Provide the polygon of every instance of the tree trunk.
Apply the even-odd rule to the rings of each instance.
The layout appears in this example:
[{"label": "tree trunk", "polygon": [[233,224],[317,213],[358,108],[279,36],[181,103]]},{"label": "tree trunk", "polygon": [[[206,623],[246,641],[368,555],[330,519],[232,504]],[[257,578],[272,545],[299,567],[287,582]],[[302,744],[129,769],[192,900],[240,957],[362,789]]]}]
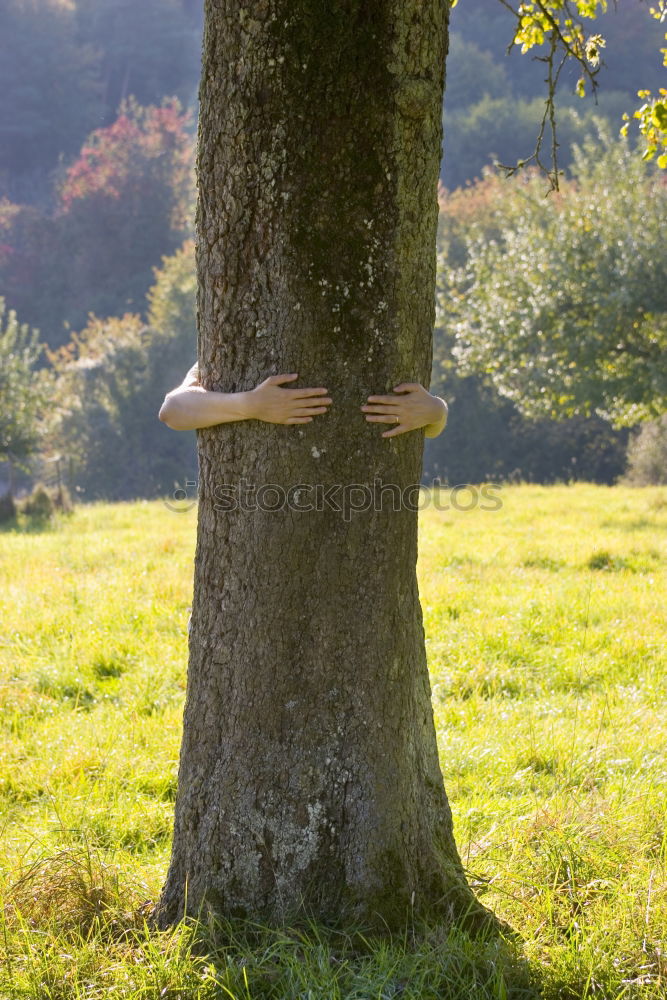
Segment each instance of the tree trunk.
[{"label": "tree trunk", "polygon": [[436,202],[448,17],[447,0],[255,0],[207,0],[205,15],[198,157],[198,350],[202,385],[209,390],[249,390],[270,374],[299,372],[298,386],[326,386],[334,399],[329,413],[308,424],[288,426],[249,421],[198,430],[199,510],[188,675],[171,864],[155,913],[161,927],[202,910],[280,922],[305,913],[322,918],[381,919],[394,927],[411,914],[453,916],[476,904],[462,871],[438,760],[416,574],[417,542],[416,487],[420,480],[423,431],[382,439],[386,426],[367,423],[359,409],[369,394],[389,391],[402,380],[429,384],[434,313]]}]

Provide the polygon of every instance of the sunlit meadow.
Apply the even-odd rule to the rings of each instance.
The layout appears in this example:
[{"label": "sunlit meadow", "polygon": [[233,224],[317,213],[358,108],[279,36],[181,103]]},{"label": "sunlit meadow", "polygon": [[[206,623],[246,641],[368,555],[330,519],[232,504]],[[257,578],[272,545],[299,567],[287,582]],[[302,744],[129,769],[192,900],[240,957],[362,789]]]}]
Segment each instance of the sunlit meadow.
[{"label": "sunlit meadow", "polygon": [[420,515],[419,575],[441,763],[463,861],[479,898],[518,932],[517,939],[472,941],[458,929],[407,927],[404,934],[382,938],[309,926],[276,930],[189,921],[168,932],[148,932],[142,905],[158,896],[168,865],[187,667],[187,621],[191,599],[197,508],[178,514],[159,501],[82,506],[44,526],[21,522],[0,534],[2,764],[0,786],[3,913],[0,998],[238,998],[475,998],[544,997],[663,998],[667,993],[667,789],[665,648],[667,543],[667,489],[519,484],[495,489],[501,506],[479,502],[469,510],[425,508]]}]

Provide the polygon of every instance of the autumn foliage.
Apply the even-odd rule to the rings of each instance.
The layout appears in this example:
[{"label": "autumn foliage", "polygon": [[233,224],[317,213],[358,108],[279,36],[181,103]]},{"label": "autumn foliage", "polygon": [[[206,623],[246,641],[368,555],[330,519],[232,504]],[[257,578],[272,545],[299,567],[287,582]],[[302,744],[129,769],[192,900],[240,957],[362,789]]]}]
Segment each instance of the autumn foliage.
[{"label": "autumn foliage", "polygon": [[194,145],[188,130],[191,121],[175,98],[166,99],[161,106],[142,107],[132,97],[122,103],[117,119],[110,125],[92,132],[75,161],[67,168],[57,188],[55,207],[49,212],[36,206],[13,205],[6,199],[0,203],[0,285],[21,317],[41,330],[43,339],[55,347],[67,341],[70,330],[85,327],[89,314],[116,315],[120,308],[143,313],[146,293],[152,282],[153,269],[165,254],[173,253],[192,232],[194,197]]},{"label": "autumn foliage", "polygon": [[122,103],[117,120],[111,126],[94,130],[82,148],[78,158],[68,169],[59,191],[60,210],[65,213],[70,212],[78,203],[96,197],[118,201],[143,195],[151,186],[181,187],[185,195],[190,176],[191,156],[186,128],[190,114],[182,114],[178,100],[173,98],[165,101],[161,107],[143,107],[131,98]]}]

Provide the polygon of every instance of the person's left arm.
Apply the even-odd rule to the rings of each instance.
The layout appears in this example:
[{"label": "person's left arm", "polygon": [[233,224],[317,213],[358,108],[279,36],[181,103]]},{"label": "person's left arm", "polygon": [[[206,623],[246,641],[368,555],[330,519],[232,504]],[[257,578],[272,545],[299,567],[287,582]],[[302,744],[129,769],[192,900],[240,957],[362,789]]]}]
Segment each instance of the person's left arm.
[{"label": "person's left arm", "polygon": [[394,395],[371,395],[361,409],[365,413],[367,422],[391,424],[396,425],[384,432],[381,437],[393,437],[411,430],[423,428],[426,437],[433,438],[439,435],[445,428],[448,415],[448,407],[445,400],[430,393],[420,383],[401,383],[393,388]]}]

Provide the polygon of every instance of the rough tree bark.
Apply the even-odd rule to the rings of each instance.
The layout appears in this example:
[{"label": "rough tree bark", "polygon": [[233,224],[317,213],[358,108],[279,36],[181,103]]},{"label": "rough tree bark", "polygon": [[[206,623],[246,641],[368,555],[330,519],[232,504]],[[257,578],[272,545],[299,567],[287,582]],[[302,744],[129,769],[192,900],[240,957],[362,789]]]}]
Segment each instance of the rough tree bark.
[{"label": "rough tree bark", "polygon": [[[367,424],[359,408],[369,393],[386,392],[402,380],[429,383],[434,313],[436,202],[448,17],[447,0],[206,0],[200,103],[197,230],[199,363],[203,387],[225,391],[248,390],[270,374],[299,372],[299,386],[326,386],[334,401],[329,413],[299,427],[249,421],[198,430],[199,508],[188,673],[171,864],[155,913],[160,926],[203,911],[282,921],[306,913],[325,919],[385,920],[394,927],[411,914],[450,917],[476,904],[461,867],[438,759],[416,576],[417,516],[409,486],[420,483],[423,431],[383,440],[384,425]],[[369,493],[350,484],[384,485],[381,501],[357,511]],[[244,483],[247,490],[243,509],[224,488]]]}]

